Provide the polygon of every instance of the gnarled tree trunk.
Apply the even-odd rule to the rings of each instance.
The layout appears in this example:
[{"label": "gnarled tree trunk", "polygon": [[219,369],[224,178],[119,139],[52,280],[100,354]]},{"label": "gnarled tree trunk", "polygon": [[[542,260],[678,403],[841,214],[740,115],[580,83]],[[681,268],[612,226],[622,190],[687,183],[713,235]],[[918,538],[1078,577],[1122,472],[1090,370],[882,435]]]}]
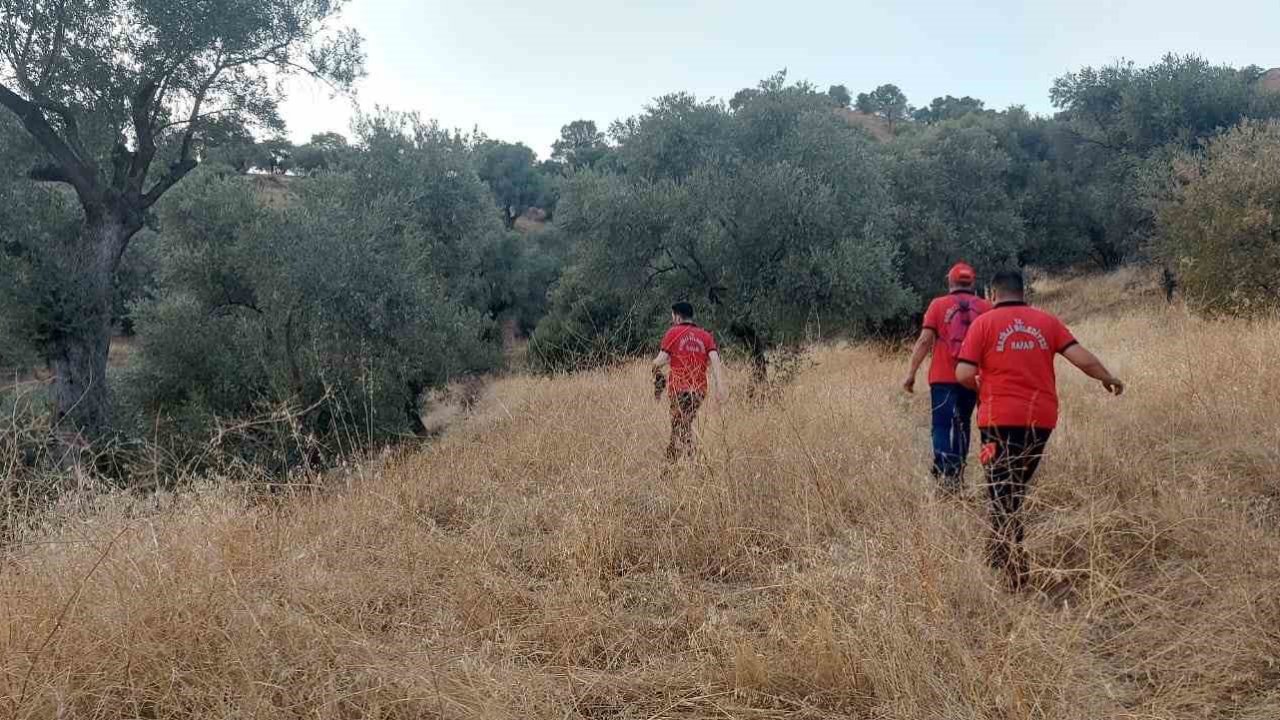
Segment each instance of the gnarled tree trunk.
[{"label": "gnarled tree trunk", "polygon": [[747,348],[752,364],[752,371],[751,375],[753,387],[762,385],[767,381],[768,373],[768,365],[766,351],[766,345],[753,325],[739,322],[735,322],[730,325],[729,332]]},{"label": "gnarled tree trunk", "polygon": [[106,380],[111,334],[112,296],[115,273],[128,241],[138,228],[123,221],[119,212],[89,212],[80,237],[57,248],[57,265],[62,275],[58,320],[49,351],[49,361],[54,374],[52,399],[59,427],[64,434],[79,435],[90,441],[107,429],[109,418],[109,392]]}]

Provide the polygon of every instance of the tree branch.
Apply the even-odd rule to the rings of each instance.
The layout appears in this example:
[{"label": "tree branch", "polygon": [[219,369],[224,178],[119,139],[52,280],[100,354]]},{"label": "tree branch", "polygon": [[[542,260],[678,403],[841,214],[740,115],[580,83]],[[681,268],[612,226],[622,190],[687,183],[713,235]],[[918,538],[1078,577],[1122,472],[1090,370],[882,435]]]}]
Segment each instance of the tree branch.
[{"label": "tree branch", "polygon": [[159,88],[159,83],[152,79],[146,79],[141,84],[131,100],[131,117],[138,146],[132,156],[127,175],[126,190],[132,194],[141,194],[141,188],[156,153],[155,131],[152,125],[152,106]]},{"label": "tree branch", "polygon": [[643,288],[648,289],[652,287],[654,282],[658,277],[667,273],[683,269],[677,265],[673,264],[664,268],[654,268],[646,279],[642,286]]},{"label": "tree branch", "polygon": [[154,129],[157,134],[169,129],[180,126],[189,125],[196,121],[202,120],[226,113],[235,112],[237,108],[231,107],[209,111],[201,114],[197,117],[193,118],[189,117],[160,125]]},{"label": "tree branch", "polygon": [[59,180],[73,186],[85,207],[98,200],[98,189],[91,170],[68,143],[60,136],[43,115],[39,106],[24,99],[0,82],[0,104],[15,114],[32,137],[61,165],[63,177]]},{"label": "tree branch", "polygon": [[1064,130],[1070,135],[1079,141],[1091,144],[1113,152],[1121,152],[1122,148],[1117,147],[1109,143],[1105,142],[1089,137],[1073,128],[1068,127]]},{"label": "tree branch", "polygon": [[[208,92],[223,71],[239,63],[221,63],[222,56],[219,50],[218,62],[209,76],[200,86],[195,95],[183,137],[178,160],[170,167],[169,172],[141,197],[143,209],[150,208],[171,188],[198,165],[191,157],[191,148],[200,117],[200,111]],[[142,118],[149,145],[149,152],[144,159],[141,149],[135,159],[134,174],[130,184],[140,189],[155,153],[154,138],[155,129],[151,127],[151,121],[149,116]],[[146,90],[148,103],[153,102],[160,85],[151,80],[140,91]],[[139,122],[139,110],[135,105],[135,124]],[[141,142],[143,129],[136,127]]]},{"label": "tree branch", "polygon": [[147,209],[151,207],[170,189],[189,173],[197,167],[198,163],[189,157],[186,157],[171,165],[168,173],[154,184],[151,189],[141,197],[141,209]]},{"label": "tree branch", "polygon": [[29,65],[27,61],[34,38],[35,29],[38,24],[34,18],[28,24],[26,35],[21,50],[18,49],[16,33],[8,33],[8,44],[11,64],[19,87],[28,87],[32,85],[29,78]]},{"label": "tree branch", "polygon": [[44,163],[33,168],[29,171],[28,177],[33,180],[43,182],[54,182],[70,184],[71,181],[62,166],[56,163]]},{"label": "tree branch", "polygon": [[251,302],[230,300],[229,298],[209,310],[209,317],[219,317],[225,309],[239,308],[248,310],[260,315],[265,315],[264,311],[255,304]]},{"label": "tree branch", "polygon": [[85,154],[79,131],[79,127],[73,111],[67,105],[47,100],[40,100],[33,103],[36,107],[53,112],[62,120],[68,145],[78,154],[83,156]]},{"label": "tree branch", "polygon": [[55,14],[57,22],[49,48],[44,61],[44,66],[39,81],[34,88],[41,96],[45,95],[46,86],[52,78],[57,63],[61,58],[66,36],[66,1],[59,3]]},{"label": "tree branch", "polygon": [[336,94],[341,94],[345,91],[340,86],[315,69],[304,66],[287,60],[279,59],[272,60],[276,65],[291,68],[304,74],[329,86],[332,91]]},{"label": "tree branch", "polygon": [[112,154],[112,188],[122,188],[127,184],[129,171],[134,155],[128,150],[123,137],[119,137],[113,149]]}]

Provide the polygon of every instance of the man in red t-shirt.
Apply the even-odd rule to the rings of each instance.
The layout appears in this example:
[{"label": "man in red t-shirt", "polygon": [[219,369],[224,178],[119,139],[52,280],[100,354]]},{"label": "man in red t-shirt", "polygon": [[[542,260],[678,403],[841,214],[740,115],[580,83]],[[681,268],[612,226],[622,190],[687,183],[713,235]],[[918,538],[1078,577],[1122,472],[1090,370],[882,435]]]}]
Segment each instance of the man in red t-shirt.
[{"label": "man in red t-shirt", "polygon": [[961,262],[952,267],[947,276],[950,292],[933,300],[925,313],[922,330],[913,350],[908,373],[902,385],[908,394],[914,392],[917,373],[926,356],[932,354],[928,377],[932,408],[933,476],[941,482],[944,489],[955,492],[962,483],[970,445],[972,415],[978,394],[958,383],[955,374],[957,354],[972,323],[992,307],[989,302],[975,295],[976,272],[968,264]]},{"label": "man in red t-shirt", "polygon": [[[693,423],[708,391],[707,371],[710,366],[715,386],[717,399],[723,401],[727,393],[722,371],[722,366],[714,336],[693,323],[694,309],[690,303],[678,302],[672,306],[671,327],[662,340],[660,352],[653,362],[653,369],[658,398],[664,383],[669,395],[672,432],[666,454],[667,460],[673,462],[694,448]],[[661,369],[669,365],[669,376],[664,380]]]},{"label": "man in red t-shirt", "polygon": [[1001,272],[991,281],[997,304],[973,323],[960,351],[956,373],[959,383],[979,392],[978,424],[982,439],[981,459],[987,470],[993,534],[988,556],[992,566],[1007,572],[1014,588],[1024,584],[1028,570],[1022,547],[1024,530],[1019,511],[1059,416],[1054,361],[1058,353],[1114,395],[1123,394],[1124,383],[1109,372],[1099,359],[1079,344],[1065,325],[1056,317],[1024,303],[1024,280],[1019,272]]}]

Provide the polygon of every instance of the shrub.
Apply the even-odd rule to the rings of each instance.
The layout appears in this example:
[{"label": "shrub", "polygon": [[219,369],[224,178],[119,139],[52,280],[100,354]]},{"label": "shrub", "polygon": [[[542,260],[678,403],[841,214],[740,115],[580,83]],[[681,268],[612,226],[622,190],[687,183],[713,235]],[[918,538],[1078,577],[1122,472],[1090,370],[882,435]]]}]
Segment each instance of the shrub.
[{"label": "shrub", "polygon": [[1186,298],[1206,312],[1226,314],[1253,314],[1280,306],[1280,172],[1280,122],[1249,122],[1242,124],[1206,145],[1201,155],[1185,154],[1175,164],[1175,176],[1171,199],[1160,208],[1159,217],[1163,254],[1177,267]]},{"label": "shrub", "polygon": [[492,367],[498,360],[496,344],[484,341],[489,327],[478,312],[461,305],[434,266],[436,257],[455,253],[434,243],[401,195],[390,193],[371,200],[361,178],[353,174],[317,177],[298,189],[294,202],[279,210],[262,207],[249,185],[237,176],[206,173],[183,185],[162,211],[162,228],[171,251],[164,261],[162,296],[139,306],[140,364],[128,376],[135,409],[147,421],[157,416],[171,428],[200,441],[215,430],[215,417],[245,417],[283,406],[295,408],[302,432],[326,437],[372,441],[422,429],[417,406],[422,392],[455,376]]}]

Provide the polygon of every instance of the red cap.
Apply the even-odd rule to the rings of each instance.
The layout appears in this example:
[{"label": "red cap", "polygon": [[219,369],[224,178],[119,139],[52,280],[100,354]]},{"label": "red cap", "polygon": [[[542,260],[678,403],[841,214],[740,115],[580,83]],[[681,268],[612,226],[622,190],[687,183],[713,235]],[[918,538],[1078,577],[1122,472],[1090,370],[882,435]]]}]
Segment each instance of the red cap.
[{"label": "red cap", "polygon": [[976,272],[971,266],[963,262],[957,262],[949,271],[947,276],[950,283],[963,285],[973,283],[976,278]]}]

